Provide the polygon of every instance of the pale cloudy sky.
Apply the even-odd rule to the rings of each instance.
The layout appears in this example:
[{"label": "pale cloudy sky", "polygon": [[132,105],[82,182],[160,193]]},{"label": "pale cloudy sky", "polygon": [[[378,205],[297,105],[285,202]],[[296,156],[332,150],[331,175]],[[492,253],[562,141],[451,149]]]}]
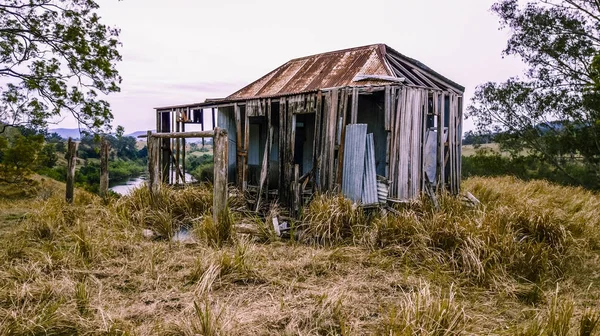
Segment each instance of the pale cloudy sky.
[{"label": "pale cloudy sky", "polygon": [[[109,97],[115,116],[114,125],[124,125],[126,132],[153,129],[155,124],[153,106],[199,102],[207,98],[224,97],[274,69],[290,59],[322,52],[376,43],[385,43],[403,54],[417,59],[444,75],[466,87],[465,99],[469,100],[476,86],[487,81],[499,81],[521,73],[523,65],[515,59],[503,59],[501,53],[508,35],[508,31],[499,31],[498,19],[490,11],[493,0],[403,0],[339,1],[313,0],[291,1],[280,0],[240,1],[227,0],[215,1],[187,0],[99,0],[101,16],[105,23],[121,28],[123,61],[117,66],[123,78],[122,92]],[[67,118],[59,126],[76,127],[75,123]],[[471,129],[471,121],[466,121],[466,129]]]}]

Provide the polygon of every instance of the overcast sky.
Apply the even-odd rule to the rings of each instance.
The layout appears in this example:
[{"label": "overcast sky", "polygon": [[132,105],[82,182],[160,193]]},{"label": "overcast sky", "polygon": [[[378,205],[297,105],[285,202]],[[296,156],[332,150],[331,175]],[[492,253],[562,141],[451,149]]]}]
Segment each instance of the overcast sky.
[{"label": "overcast sky", "polygon": [[[226,96],[293,58],[329,51],[376,43],[385,43],[403,54],[417,59],[440,73],[466,87],[465,98],[468,102],[477,85],[487,81],[499,81],[520,74],[523,67],[516,59],[503,59],[501,53],[508,36],[508,31],[499,31],[498,19],[490,11],[492,0],[333,1],[327,0],[271,1],[127,0],[99,0],[103,22],[120,28],[123,60],[117,67],[123,77],[122,92],[109,96],[115,117],[113,125],[123,125],[128,133],[135,131],[153,129],[155,124],[154,106],[200,102],[206,99]],[[77,127],[72,120],[66,119],[61,123],[61,127]],[[472,128],[470,120],[465,122],[465,129]]]}]

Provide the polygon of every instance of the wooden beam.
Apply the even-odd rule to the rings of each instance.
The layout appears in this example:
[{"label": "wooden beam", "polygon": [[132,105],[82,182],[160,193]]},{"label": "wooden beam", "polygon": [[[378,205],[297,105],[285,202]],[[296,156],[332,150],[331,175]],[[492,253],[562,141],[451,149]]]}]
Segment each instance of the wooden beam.
[{"label": "wooden beam", "polygon": [[[163,133],[152,133],[151,136],[155,138],[165,139],[166,138],[197,138],[212,137],[214,136],[214,132],[213,130],[210,130],[206,131],[197,131],[185,132]],[[143,137],[148,137],[148,135],[147,135]]]}]

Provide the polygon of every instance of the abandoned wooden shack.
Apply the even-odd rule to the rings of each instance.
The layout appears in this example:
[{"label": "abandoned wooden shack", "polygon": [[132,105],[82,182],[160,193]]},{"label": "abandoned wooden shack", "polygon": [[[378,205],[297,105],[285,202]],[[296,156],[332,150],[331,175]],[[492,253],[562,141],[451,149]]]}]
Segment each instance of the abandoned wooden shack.
[{"label": "abandoned wooden shack", "polygon": [[[416,60],[405,56],[384,44],[376,44],[293,59],[224,99],[210,100],[200,103],[156,108],[157,132],[184,132],[187,124],[199,124],[203,129],[217,126],[226,130],[229,138],[229,181],[250,196],[255,206],[276,200],[293,211],[298,209],[304,199],[316,192],[338,191],[357,202],[368,205],[389,200],[411,200],[422,193],[444,188],[455,194],[459,192],[461,177],[462,103],[464,88]],[[164,183],[181,183],[185,172],[185,139],[164,139],[161,147],[162,178]]]}]

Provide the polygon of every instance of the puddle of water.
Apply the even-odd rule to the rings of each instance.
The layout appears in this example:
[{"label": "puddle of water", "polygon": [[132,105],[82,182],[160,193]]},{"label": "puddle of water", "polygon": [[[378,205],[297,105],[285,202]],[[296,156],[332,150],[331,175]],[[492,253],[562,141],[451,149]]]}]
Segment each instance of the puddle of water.
[{"label": "puddle of water", "polygon": [[192,234],[188,228],[181,228],[178,232],[177,231],[173,237],[172,236],[172,241],[183,242],[193,242],[194,238]]}]

